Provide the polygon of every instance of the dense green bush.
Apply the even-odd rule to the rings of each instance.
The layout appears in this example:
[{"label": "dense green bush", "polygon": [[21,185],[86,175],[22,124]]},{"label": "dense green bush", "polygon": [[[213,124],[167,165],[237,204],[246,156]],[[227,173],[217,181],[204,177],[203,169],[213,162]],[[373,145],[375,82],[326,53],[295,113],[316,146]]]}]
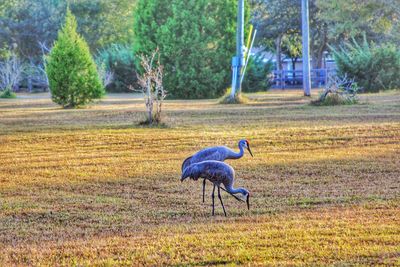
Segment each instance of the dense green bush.
[{"label": "dense green bush", "polygon": [[129,88],[131,86],[134,88],[138,88],[137,82],[137,78],[134,55],[132,49],[125,45],[113,45],[109,47],[100,51],[96,58],[96,63],[105,67],[106,71],[113,73],[113,79],[111,83],[106,87],[107,91],[112,92],[131,92]]},{"label": "dense green bush", "polygon": [[360,44],[354,40],[339,49],[333,49],[334,56],[338,67],[339,75],[344,76],[346,73],[348,77],[352,77],[365,92],[376,92],[387,89],[400,88],[400,52],[393,44],[383,44],[381,45],[369,44],[364,36],[364,41]]},{"label": "dense green bush", "polygon": [[73,107],[82,106],[88,103],[94,99],[99,98],[104,94],[104,89],[102,85],[97,72],[96,65],[91,55],[87,44],[83,38],[76,33],[77,23],[75,18],[69,10],[67,12],[65,24],[58,34],[58,37],[50,54],[46,59],[46,72],[48,76],[50,89],[52,96],[52,101],[65,107]]},{"label": "dense green bush", "polygon": [[265,63],[260,55],[256,55],[254,56],[250,56],[248,64],[242,85],[242,90],[245,92],[250,92],[265,91],[269,89],[271,85],[270,80],[270,76],[272,72],[273,68],[273,63],[269,61]]},{"label": "dense green bush", "polygon": [[235,52],[235,40],[237,0],[192,0],[188,1],[176,0],[139,0],[135,14],[134,31],[135,40],[134,49],[136,55],[144,54],[148,55],[158,47],[160,52],[161,63],[164,67],[164,83],[169,97],[178,98],[211,98],[221,96],[230,83],[231,71],[231,59]]}]

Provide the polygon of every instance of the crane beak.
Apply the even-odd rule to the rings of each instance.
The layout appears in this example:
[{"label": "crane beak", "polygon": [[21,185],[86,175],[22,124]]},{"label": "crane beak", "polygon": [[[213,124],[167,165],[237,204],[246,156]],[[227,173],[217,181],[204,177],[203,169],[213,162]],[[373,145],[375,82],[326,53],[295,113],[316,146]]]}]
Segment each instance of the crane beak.
[{"label": "crane beak", "polygon": [[248,144],[247,148],[251,156],[254,157],[251,150],[249,145]]},{"label": "crane beak", "polygon": [[250,194],[248,194],[246,200],[247,206],[249,211],[250,208],[250,204],[249,201]]}]

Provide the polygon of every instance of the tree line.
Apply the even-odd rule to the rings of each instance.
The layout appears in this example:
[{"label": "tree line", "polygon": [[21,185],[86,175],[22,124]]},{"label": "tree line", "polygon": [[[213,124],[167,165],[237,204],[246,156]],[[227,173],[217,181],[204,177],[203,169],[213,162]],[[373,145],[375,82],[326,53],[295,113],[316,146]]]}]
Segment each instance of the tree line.
[{"label": "tree line", "polygon": [[[329,1],[323,0],[310,0],[309,4],[310,24],[310,48],[313,67],[319,69],[322,65],[323,55],[324,51],[330,50],[329,46],[340,46],[354,38],[360,41],[365,34],[368,41],[378,43],[388,43],[400,44],[400,25],[399,21],[400,15],[398,0],[333,0]],[[253,14],[252,19],[259,29],[258,42],[266,47],[270,50],[276,53],[277,68],[282,69],[281,59],[283,54],[292,57],[301,57],[301,0],[253,0]]]},{"label": "tree line", "polygon": [[[26,87],[32,86],[32,79],[39,76],[42,83],[46,83],[46,77],[43,77],[44,57],[52,48],[58,32],[65,20],[67,5],[76,19],[78,33],[88,42],[88,48],[98,66],[113,74],[113,81],[107,84],[107,90],[116,92],[128,91],[128,88],[137,86],[137,75],[141,70],[138,55],[149,55],[158,48],[161,63],[164,67],[164,83],[170,97],[183,98],[203,98],[220,96],[230,84],[230,61],[235,52],[235,40],[237,0],[117,0],[72,1],[62,0],[10,0],[0,2],[0,61],[15,55],[30,67],[21,83]],[[386,63],[387,55],[398,56],[400,40],[399,6],[397,0],[310,0],[310,32],[312,64],[314,68],[321,68],[324,51],[330,51],[341,61],[349,65],[358,52],[346,58],[339,53],[349,53],[348,44],[364,43],[364,37],[373,52],[381,47],[391,49],[390,53],[370,53],[370,56],[380,55]],[[258,30],[256,45],[276,54],[276,69],[282,69],[282,56],[287,56],[295,60],[301,57],[301,0],[247,0],[246,17],[247,27],[251,22]],[[255,56],[243,85],[249,90],[267,89],[266,76],[272,67]],[[389,65],[397,64],[395,59]]]}]

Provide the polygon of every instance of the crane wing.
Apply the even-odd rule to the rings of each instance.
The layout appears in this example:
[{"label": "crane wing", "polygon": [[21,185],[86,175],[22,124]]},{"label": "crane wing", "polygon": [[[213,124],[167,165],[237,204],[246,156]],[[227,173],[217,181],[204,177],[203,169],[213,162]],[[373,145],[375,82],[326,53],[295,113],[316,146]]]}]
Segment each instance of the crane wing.
[{"label": "crane wing", "polygon": [[226,156],[226,152],[225,150],[226,148],[222,146],[218,146],[216,147],[212,147],[204,149],[198,152],[194,155],[196,159],[197,163],[198,162],[209,160],[221,161],[222,162],[225,160]]}]

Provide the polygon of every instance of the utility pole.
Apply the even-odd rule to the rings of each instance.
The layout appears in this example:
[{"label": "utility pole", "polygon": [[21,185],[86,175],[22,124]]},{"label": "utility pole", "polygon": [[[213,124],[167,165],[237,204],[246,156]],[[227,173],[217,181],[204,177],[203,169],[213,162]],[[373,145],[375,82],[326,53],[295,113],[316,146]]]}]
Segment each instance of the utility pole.
[{"label": "utility pole", "polygon": [[244,61],[243,47],[244,39],[244,0],[238,0],[238,11],[237,20],[236,43],[236,56],[232,58],[232,83],[231,98],[234,98],[236,93],[241,93],[241,77],[242,73],[241,73]]},{"label": "utility pole", "polygon": [[303,65],[303,83],[304,95],[307,96],[311,96],[311,83],[310,62],[310,57],[309,46],[310,48],[309,39],[309,0],[302,0],[302,43]]}]

